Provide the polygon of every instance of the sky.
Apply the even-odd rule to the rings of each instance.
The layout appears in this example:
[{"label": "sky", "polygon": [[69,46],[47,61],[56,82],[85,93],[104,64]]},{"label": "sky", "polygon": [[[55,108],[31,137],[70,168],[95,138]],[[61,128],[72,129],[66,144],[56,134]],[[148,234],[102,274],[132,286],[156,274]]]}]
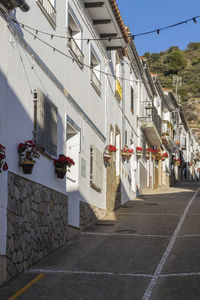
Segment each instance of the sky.
[{"label": "sky", "polygon": [[[180,22],[194,17],[200,14],[200,0],[169,0],[165,1],[157,0],[116,0],[123,20],[126,26],[129,26],[132,34],[136,34],[153,30]],[[197,25],[192,21],[179,26],[161,31],[159,35],[155,33],[143,36],[135,37],[135,45],[140,56],[147,52],[153,53],[167,50],[171,46],[177,46],[181,49],[186,49],[188,44],[191,42],[200,42],[200,18],[197,18]]]}]

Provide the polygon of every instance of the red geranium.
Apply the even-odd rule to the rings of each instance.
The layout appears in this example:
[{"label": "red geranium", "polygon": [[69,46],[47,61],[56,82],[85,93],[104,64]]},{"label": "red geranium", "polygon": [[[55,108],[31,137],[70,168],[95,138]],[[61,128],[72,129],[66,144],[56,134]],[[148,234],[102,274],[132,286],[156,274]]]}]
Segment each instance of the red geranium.
[{"label": "red geranium", "polygon": [[121,149],[121,152],[130,153],[128,154],[133,154],[133,149],[132,148],[128,148],[126,145],[125,147]]},{"label": "red geranium", "polygon": [[140,152],[144,149],[141,147],[136,147],[136,151],[139,152]]},{"label": "red geranium", "polygon": [[105,148],[106,152],[116,152],[117,150],[117,149],[115,145],[107,145]]},{"label": "red geranium", "polygon": [[153,149],[151,148],[147,148],[146,151],[147,152],[151,153]]},{"label": "red geranium", "polygon": [[8,166],[5,160],[6,157],[5,152],[6,147],[4,147],[4,146],[0,144],[0,174],[2,171],[6,171],[8,170]]},{"label": "red geranium", "polygon": [[162,154],[163,159],[164,158],[168,158],[168,153],[166,152]]},{"label": "red geranium", "polygon": [[18,148],[18,152],[21,161],[26,161],[28,160],[33,161],[34,158],[40,159],[40,155],[37,149],[35,144],[34,144],[32,140],[28,140],[23,143],[19,143]]},{"label": "red geranium", "polygon": [[65,154],[60,154],[58,159],[55,159],[54,161],[54,165],[59,168],[64,168],[69,167],[69,168],[73,165],[75,165],[75,162],[71,158],[64,155]]}]

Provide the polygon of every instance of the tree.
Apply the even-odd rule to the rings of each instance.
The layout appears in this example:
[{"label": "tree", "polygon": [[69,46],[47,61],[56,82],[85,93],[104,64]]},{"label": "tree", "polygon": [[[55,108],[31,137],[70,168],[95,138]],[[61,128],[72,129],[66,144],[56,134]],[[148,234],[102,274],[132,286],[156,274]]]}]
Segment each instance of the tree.
[{"label": "tree", "polygon": [[166,75],[173,74],[177,74],[177,73],[185,68],[187,64],[187,62],[182,53],[180,50],[176,50],[169,53],[164,61],[164,63],[168,65],[168,69],[165,74]]}]

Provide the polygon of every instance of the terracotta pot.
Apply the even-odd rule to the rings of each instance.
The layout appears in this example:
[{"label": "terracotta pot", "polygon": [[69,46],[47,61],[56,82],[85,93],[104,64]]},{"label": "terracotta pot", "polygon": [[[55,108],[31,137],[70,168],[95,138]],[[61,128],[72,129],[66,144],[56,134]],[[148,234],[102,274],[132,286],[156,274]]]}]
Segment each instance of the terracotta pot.
[{"label": "terracotta pot", "polygon": [[136,155],[138,158],[142,156],[142,152],[136,152]]},{"label": "terracotta pot", "polygon": [[22,168],[24,174],[32,174],[33,167],[35,163],[34,161],[22,161],[21,160],[20,165]]},{"label": "terracotta pot", "polygon": [[55,167],[55,173],[57,174],[57,178],[63,179],[64,178],[67,171],[65,168],[63,168]]}]

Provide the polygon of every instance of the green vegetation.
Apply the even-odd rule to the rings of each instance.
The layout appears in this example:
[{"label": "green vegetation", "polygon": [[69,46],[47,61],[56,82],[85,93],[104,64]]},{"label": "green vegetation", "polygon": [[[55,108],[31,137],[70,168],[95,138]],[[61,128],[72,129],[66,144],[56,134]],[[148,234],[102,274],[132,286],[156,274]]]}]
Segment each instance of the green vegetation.
[{"label": "green vegetation", "polygon": [[185,109],[187,119],[190,125],[191,125],[197,128],[200,120],[199,106],[200,98],[200,42],[192,42],[188,44],[186,49],[182,51],[176,46],[172,46],[167,50],[165,52],[155,53],[146,52],[144,55],[146,57],[150,67],[151,72],[157,74],[163,87],[172,89],[175,93],[175,87],[173,84],[173,76],[178,76],[182,78],[182,85],[178,89],[178,93],[181,99],[181,103]]}]

